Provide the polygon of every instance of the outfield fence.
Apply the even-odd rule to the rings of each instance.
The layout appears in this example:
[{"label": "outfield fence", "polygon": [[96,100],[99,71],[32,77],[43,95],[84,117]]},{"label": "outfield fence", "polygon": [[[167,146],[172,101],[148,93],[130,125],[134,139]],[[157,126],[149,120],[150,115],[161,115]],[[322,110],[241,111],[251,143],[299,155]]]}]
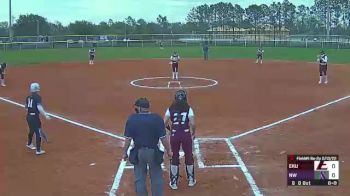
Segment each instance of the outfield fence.
[{"label": "outfield fence", "polygon": [[231,46],[254,47],[289,47],[312,48],[350,48],[350,36],[339,36],[335,35],[331,36],[313,35],[285,35],[257,34],[259,35],[251,34],[136,34],[132,35],[75,35],[53,36],[29,36],[13,37],[11,41],[8,37],[0,37],[0,46],[3,50],[16,49],[20,50],[25,49],[56,48],[75,48],[98,47],[176,47],[199,46],[203,45],[203,43],[207,43],[211,46]]}]

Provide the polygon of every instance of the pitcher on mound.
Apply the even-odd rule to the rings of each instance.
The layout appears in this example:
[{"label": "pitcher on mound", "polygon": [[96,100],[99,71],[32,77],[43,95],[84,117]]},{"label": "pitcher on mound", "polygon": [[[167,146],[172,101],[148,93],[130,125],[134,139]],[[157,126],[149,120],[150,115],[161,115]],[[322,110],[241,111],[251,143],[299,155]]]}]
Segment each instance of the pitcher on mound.
[{"label": "pitcher on mound", "polygon": [[178,78],[178,72],[180,57],[177,53],[175,50],[174,52],[171,56],[170,59],[170,63],[168,63],[172,65],[172,79],[174,80],[178,80],[179,76]]}]

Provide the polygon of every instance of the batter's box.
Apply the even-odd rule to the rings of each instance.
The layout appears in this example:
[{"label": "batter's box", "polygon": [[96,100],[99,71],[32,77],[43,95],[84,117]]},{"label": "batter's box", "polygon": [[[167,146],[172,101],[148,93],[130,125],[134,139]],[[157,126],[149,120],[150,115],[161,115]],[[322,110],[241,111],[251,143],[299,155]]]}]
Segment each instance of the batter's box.
[{"label": "batter's box", "polygon": [[194,141],[195,155],[196,156],[199,168],[229,168],[240,167],[237,162],[235,158],[233,156],[225,140],[221,139],[209,139],[199,138]]}]

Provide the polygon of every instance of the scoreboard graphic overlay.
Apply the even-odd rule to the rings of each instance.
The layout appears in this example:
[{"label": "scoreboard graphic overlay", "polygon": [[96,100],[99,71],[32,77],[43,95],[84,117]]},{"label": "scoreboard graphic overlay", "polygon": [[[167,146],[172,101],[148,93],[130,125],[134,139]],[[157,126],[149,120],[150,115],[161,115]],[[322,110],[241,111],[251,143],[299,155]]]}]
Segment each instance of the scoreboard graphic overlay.
[{"label": "scoreboard graphic overlay", "polygon": [[339,186],[339,155],[287,155],[287,180],[288,186]]}]

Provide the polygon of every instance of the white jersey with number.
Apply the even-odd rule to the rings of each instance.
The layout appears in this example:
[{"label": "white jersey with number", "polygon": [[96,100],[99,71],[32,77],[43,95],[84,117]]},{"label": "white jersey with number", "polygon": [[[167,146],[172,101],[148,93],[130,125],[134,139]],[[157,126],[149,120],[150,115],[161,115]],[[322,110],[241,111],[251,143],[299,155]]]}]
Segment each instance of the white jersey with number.
[{"label": "white jersey with number", "polygon": [[[189,108],[188,117],[194,117],[194,113],[191,107]],[[171,115],[169,108],[166,110],[165,116],[167,117],[170,117]]]},{"label": "white jersey with number", "polygon": [[178,55],[172,55],[170,58],[171,62],[173,62],[178,63],[180,60],[180,56]]}]

